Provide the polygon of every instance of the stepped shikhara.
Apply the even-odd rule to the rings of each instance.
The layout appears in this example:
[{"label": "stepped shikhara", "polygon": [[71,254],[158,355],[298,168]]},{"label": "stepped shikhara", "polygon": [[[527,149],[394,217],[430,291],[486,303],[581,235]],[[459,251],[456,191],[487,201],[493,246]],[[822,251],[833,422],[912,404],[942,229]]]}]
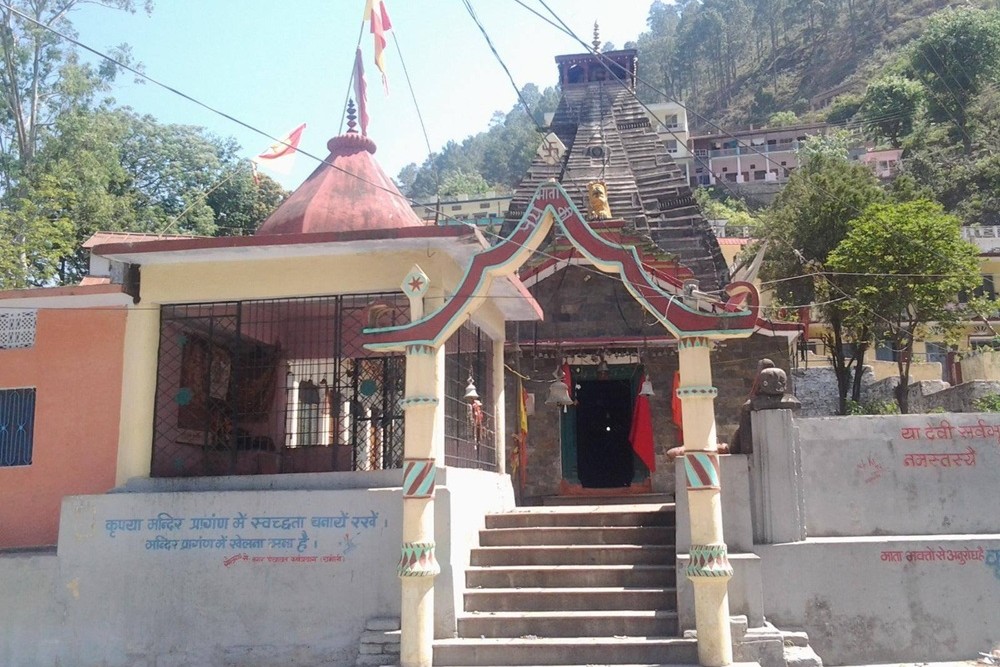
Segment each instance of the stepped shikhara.
[{"label": "stepped shikhara", "polygon": [[636,241],[651,240],[660,252],[671,256],[683,267],[680,277],[694,277],[703,291],[720,290],[729,280],[728,270],[713,232],[696,205],[687,181],[655,131],[647,111],[635,96],[637,51],[629,49],[596,54],[557,56],[562,97],[550,125],[550,131],[518,187],[507,214],[504,229],[508,233],[524,213],[533,192],[540,183],[552,179],[561,183],[581,210],[588,209],[588,184],[604,182],[612,219],[622,219]]}]

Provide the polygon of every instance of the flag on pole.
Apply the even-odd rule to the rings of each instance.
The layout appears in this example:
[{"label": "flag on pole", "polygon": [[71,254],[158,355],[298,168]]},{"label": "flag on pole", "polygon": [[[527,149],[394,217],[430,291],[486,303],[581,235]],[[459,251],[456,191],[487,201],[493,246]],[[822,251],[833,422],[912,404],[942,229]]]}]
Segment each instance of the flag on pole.
[{"label": "flag on pole", "polygon": [[265,151],[252,159],[255,174],[258,167],[262,167],[279,174],[289,174],[293,166],[302,134],[307,124],[303,123],[279,141],[274,143]]},{"label": "flag on pole", "polygon": [[517,476],[519,489],[523,495],[526,479],[526,448],[528,433],[527,405],[528,401],[528,395],[523,385],[523,381],[519,376],[518,381],[518,396],[517,415],[518,419],[517,430],[514,436],[514,447],[510,454],[510,464],[509,468],[510,474]]},{"label": "flag on pole", "polygon": [[367,0],[365,9],[364,20],[371,20],[370,30],[374,37],[374,61],[382,76],[383,88],[388,95],[388,82],[385,67],[384,52],[387,42],[385,35],[392,27],[385,5],[383,0]]},{"label": "flag on pole", "polygon": [[629,437],[629,441],[633,450],[651,472],[655,471],[654,439],[650,407],[648,397],[641,393],[641,389],[646,377],[642,375],[639,382],[640,393],[636,395]]},{"label": "flag on pole", "polygon": [[367,109],[367,95],[361,49],[359,47],[356,51],[354,78],[354,89],[357,102],[358,118],[362,136],[367,136],[367,129],[369,122],[369,117]]}]

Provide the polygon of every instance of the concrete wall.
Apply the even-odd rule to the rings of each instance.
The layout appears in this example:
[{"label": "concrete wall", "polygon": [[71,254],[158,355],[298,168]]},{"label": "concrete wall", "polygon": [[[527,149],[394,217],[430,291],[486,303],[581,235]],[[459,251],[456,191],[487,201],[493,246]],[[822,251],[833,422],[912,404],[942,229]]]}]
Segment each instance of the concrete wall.
[{"label": "concrete wall", "polygon": [[[1000,420],[989,414],[949,414],[813,418],[793,420],[759,412],[754,420],[754,464],[765,468],[763,479],[801,486],[804,498],[803,524],[809,537],[773,544],[756,544],[753,551],[760,556],[766,617],[781,629],[808,631],[811,644],[827,664],[962,660],[1000,645],[997,611],[1000,607],[1000,517],[995,510],[996,470],[1000,461]],[[754,490],[755,522],[760,522],[760,507],[786,522],[798,515],[776,502],[761,505]],[[802,474],[783,475],[781,466],[797,456]],[[771,428],[758,440],[758,415],[765,415]],[[769,498],[789,501],[795,495],[780,489]]]},{"label": "concrete wall", "polygon": [[35,346],[29,348],[0,350],[0,388],[35,387],[36,391],[32,461],[28,466],[0,467],[0,548],[56,544],[59,522],[59,509],[63,495],[101,493],[114,486],[123,363],[122,349],[127,311],[123,308],[99,309],[42,309],[38,311]]},{"label": "concrete wall", "polygon": [[[320,488],[320,479],[334,475],[311,475],[313,489],[239,489],[237,480],[229,490],[210,489],[206,479],[199,490],[129,491],[97,496],[75,496],[64,500],[58,554],[3,554],[0,563],[0,664],[22,667],[80,666],[125,667],[317,665],[353,665],[366,618],[399,615],[400,585],[396,570],[400,552],[402,501],[399,487],[336,490]],[[508,477],[480,471],[441,471],[436,518],[442,573],[435,591],[438,635],[453,635],[458,586],[484,512],[510,507],[512,495]],[[273,480],[256,479],[251,483],[286,485],[290,476],[274,476]],[[152,489],[160,480],[144,480]]]},{"label": "concrete wall", "polygon": [[767,619],[784,630],[805,629],[811,645],[827,665],[970,660],[1000,644],[998,613],[1000,606],[1000,536],[955,536],[922,539],[888,537],[811,539],[800,543],[757,546],[762,560]]},{"label": "concrete wall", "polygon": [[961,360],[962,379],[967,382],[971,380],[985,380],[1000,381],[1000,352],[989,349],[983,349],[970,354],[964,355]]},{"label": "concrete wall", "polygon": [[925,415],[836,417],[795,420],[800,435],[803,482],[806,494],[806,528],[809,536],[911,535],[1000,532],[1000,519],[994,503],[983,501],[996,496],[996,471],[1000,466],[1000,418],[994,414],[942,414]]}]

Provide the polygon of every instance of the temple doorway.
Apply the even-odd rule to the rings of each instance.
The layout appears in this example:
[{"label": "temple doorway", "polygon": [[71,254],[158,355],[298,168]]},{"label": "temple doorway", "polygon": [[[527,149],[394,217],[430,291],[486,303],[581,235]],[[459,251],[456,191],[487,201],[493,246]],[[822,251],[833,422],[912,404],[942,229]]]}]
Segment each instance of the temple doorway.
[{"label": "temple doorway", "polygon": [[611,366],[611,372],[602,378],[598,376],[594,366],[576,367],[573,380],[575,404],[562,415],[562,452],[564,481],[573,487],[584,489],[608,489],[629,487],[648,478],[649,472],[632,450],[629,439],[635,396],[637,389],[635,366]]},{"label": "temple doorway", "polygon": [[577,391],[577,454],[579,481],[584,488],[609,488],[630,486],[633,476],[633,454],[628,440],[631,422],[632,402],[630,383],[626,380],[609,380],[580,381]]}]

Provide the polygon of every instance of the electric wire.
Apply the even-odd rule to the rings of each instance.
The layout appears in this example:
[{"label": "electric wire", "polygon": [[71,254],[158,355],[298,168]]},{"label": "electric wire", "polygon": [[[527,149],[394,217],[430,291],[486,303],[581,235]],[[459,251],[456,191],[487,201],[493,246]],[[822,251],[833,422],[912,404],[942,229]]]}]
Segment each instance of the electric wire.
[{"label": "electric wire", "polygon": [[[23,19],[53,33],[59,37],[93,54],[110,62],[115,65],[140,77],[207,110],[265,137],[274,140],[287,146],[287,143],[231,115],[226,113],[152,77],[145,73],[129,66],[57,30],[38,21],[14,8],[6,3],[0,2],[0,7],[4,8]],[[506,72],[526,111],[537,127],[541,130],[538,123],[530,113],[530,109],[527,104],[516,85],[506,65],[493,45],[481,22],[478,19],[468,0],[462,0],[473,19],[486,39],[492,52]],[[295,149],[322,164],[325,164],[347,175],[355,178],[385,192],[398,197],[402,197],[412,204],[420,204],[418,202],[377,184],[372,182],[335,165],[322,158],[301,149]],[[590,271],[597,275],[616,280],[624,284],[624,280],[620,277],[600,271],[591,267],[580,267]],[[560,260],[563,259],[540,250],[536,250],[533,252],[545,258]],[[587,48],[587,44],[566,26],[562,30],[573,37]],[[478,229],[476,226],[448,215],[444,214],[447,218],[455,220],[461,224]],[[188,211],[185,210],[175,218],[167,228],[160,232],[161,235]],[[200,196],[202,199],[227,181],[222,181],[214,187]],[[524,5],[520,0],[514,0],[537,16],[544,19],[540,14]],[[544,6],[562,23],[561,19],[545,4],[544,0],[540,0],[541,4]],[[499,234],[493,233],[488,230],[480,230],[481,232],[495,236],[497,238],[501,238]],[[788,280],[805,277],[812,274],[806,274],[792,278],[785,278]],[[363,34],[363,28],[364,22],[362,22],[362,31],[359,37],[359,45]],[[644,109],[646,109],[647,113],[652,113],[647,107],[643,104]],[[598,53],[598,55],[602,63],[605,59]],[[399,44],[396,40],[397,50],[399,52]],[[550,24],[554,26],[556,25],[550,21],[546,20]],[[455,294],[451,298],[463,295]],[[232,174],[227,180],[231,179],[235,174]],[[521,298],[519,297],[505,297],[508,298]],[[506,298],[504,297],[491,297],[494,298]],[[407,74],[407,79],[409,84],[409,78]],[[770,284],[777,281],[770,281]],[[30,309],[34,307],[24,307]],[[606,62],[603,66],[607,67]],[[416,100],[414,96],[415,105]]]}]

